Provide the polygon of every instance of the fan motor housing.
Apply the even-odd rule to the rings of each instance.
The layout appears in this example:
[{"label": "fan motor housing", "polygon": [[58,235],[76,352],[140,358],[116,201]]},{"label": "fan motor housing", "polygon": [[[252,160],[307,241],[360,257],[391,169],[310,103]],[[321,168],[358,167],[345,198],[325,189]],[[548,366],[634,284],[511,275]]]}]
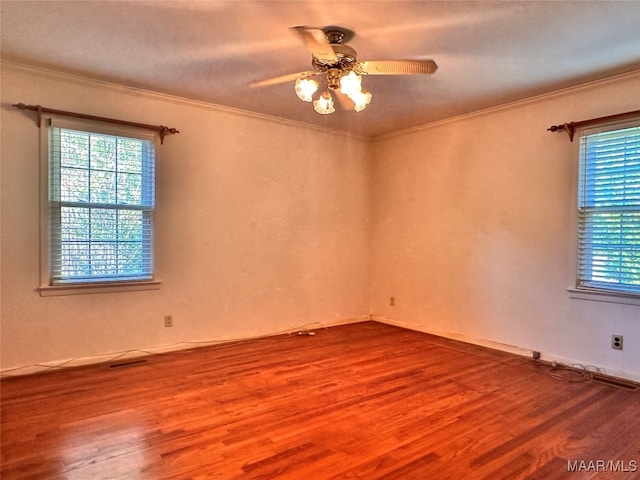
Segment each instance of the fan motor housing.
[{"label": "fan motor housing", "polygon": [[337,62],[333,62],[313,57],[312,64],[314,67],[320,70],[324,70],[328,68],[340,68],[344,70],[350,70],[357,62],[357,55],[354,49],[347,44],[332,43],[331,45],[338,59]]}]

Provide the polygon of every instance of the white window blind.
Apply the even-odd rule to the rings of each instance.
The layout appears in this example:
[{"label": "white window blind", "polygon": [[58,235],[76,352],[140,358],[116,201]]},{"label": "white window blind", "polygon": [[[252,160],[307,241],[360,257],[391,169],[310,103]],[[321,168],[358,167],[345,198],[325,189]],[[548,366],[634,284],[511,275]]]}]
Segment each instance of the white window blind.
[{"label": "white window blind", "polygon": [[51,126],[49,133],[49,258],[51,285],[146,280],[153,279],[153,219],[155,203],[155,148],[152,140],[84,131]]},{"label": "white window blind", "polygon": [[584,132],[580,139],[580,156],[578,214],[578,287],[635,294],[640,294],[640,125],[632,127],[592,133]]}]

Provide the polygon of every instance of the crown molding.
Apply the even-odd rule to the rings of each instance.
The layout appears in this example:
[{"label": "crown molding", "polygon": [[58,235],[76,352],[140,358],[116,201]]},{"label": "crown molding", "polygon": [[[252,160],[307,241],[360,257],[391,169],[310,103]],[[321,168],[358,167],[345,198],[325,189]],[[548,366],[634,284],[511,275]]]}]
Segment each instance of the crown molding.
[{"label": "crown molding", "polygon": [[35,75],[58,79],[77,84],[107,89],[113,91],[167,102],[220,113],[239,116],[256,120],[309,130],[324,134],[339,136],[366,142],[371,138],[330,128],[317,126],[303,122],[291,120],[279,117],[221,105],[213,103],[172,94],[155,91],[139,87],[122,84],[109,79],[87,76],[76,72],[54,69],[50,67],[31,63],[26,63],[16,59],[3,57],[0,61],[0,76],[4,67]]},{"label": "crown molding", "polygon": [[617,74],[604,78],[581,83],[576,85],[559,89],[549,92],[506,103],[467,113],[431,122],[421,125],[377,136],[370,139],[373,142],[383,141],[393,138],[426,130],[435,127],[470,119],[518,107],[520,107],[566,95],[574,94],[580,91],[591,89],[597,87],[630,79],[637,78],[640,80],[640,68]]}]

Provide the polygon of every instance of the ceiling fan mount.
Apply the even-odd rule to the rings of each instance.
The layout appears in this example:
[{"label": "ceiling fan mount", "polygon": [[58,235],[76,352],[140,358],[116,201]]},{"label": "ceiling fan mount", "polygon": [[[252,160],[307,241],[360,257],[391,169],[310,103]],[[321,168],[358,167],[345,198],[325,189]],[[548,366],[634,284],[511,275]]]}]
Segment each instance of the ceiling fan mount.
[{"label": "ceiling fan mount", "polygon": [[320,28],[324,33],[328,42],[332,44],[339,44],[344,42],[348,42],[355,37],[355,33],[351,30],[341,26],[328,26]]},{"label": "ceiling fan mount", "polygon": [[[295,80],[295,91],[299,98],[306,102],[313,102],[315,110],[319,113],[326,114],[334,111],[330,90],[348,97],[355,111],[362,111],[371,102],[372,94],[362,90],[361,81],[363,75],[400,75],[431,74],[436,71],[438,65],[432,60],[386,60],[358,61],[356,51],[346,43],[356,36],[352,30],[339,26],[313,27],[300,26],[292,28],[301,38],[312,55],[311,64],[314,70],[286,75],[253,83],[252,87],[268,86]],[[312,77],[324,75],[327,89],[314,100],[314,95],[321,84]]]}]

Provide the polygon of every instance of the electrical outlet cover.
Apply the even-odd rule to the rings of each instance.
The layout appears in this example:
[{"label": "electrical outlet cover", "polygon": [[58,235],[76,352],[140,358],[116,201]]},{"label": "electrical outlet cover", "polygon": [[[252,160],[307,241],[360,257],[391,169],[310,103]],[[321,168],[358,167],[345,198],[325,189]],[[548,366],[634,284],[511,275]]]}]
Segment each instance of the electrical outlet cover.
[{"label": "electrical outlet cover", "polygon": [[613,334],[611,338],[611,348],[613,349],[622,350],[623,348],[623,336],[621,335],[617,335]]}]

